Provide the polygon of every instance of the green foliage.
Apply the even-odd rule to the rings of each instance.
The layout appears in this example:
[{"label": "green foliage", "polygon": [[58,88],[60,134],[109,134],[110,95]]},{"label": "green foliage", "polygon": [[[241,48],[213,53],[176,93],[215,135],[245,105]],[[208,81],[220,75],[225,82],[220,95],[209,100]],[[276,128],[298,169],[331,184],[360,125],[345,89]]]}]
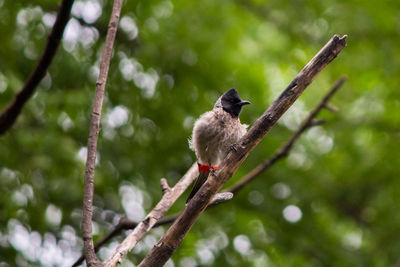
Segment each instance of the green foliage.
[{"label": "green foliage", "polygon": [[[341,110],[336,114],[325,111],[320,115],[328,122],[305,133],[288,158],[280,162],[242,190],[231,201],[209,210],[201,216],[172,259],[176,266],[210,265],[216,266],[391,266],[398,262],[400,226],[399,195],[400,146],[398,141],[400,117],[399,69],[400,59],[398,1],[227,1],[184,1],[152,0],[148,1],[125,1],[106,90],[96,172],[95,207],[95,240],[108,232],[124,213],[133,219],[141,219],[160,199],[159,179],[165,176],[172,186],[196,159],[187,144],[195,118],[210,108],[221,93],[234,86],[243,98],[252,102],[241,114],[242,122],[252,124],[301,69],[333,34],[348,34],[348,45],[334,62],[329,65],[247,159],[228,184],[232,184],[266,158],[291,136],[298,124],[341,75],[346,74],[350,79],[331,101]],[[69,265],[80,255],[82,244],[79,238],[85,150],[96,78],[112,2],[91,0],[75,2],[74,15],[48,74],[24,109],[15,126],[0,138],[0,266]],[[0,110],[4,109],[27,79],[41,54],[57,8],[57,2],[46,0],[15,2],[0,0],[0,33],[2,41],[0,52]],[[166,226],[152,230],[123,264],[138,263],[164,232]],[[185,197],[181,197],[170,212],[178,212],[184,207]],[[111,243],[98,253],[102,259],[116,244]]]}]

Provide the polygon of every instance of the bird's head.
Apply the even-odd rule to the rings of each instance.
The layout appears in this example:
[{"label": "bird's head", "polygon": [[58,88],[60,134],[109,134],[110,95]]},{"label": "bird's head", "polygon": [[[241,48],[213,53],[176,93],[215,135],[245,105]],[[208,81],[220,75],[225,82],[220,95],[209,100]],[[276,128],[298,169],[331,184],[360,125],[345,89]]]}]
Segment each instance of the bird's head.
[{"label": "bird's head", "polygon": [[243,105],[246,105],[251,103],[248,101],[244,101],[239,97],[238,93],[235,88],[234,90],[233,88],[226,92],[219,98],[214,107],[215,108],[223,108],[226,112],[230,113],[233,117],[238,117],[241,111]]}]

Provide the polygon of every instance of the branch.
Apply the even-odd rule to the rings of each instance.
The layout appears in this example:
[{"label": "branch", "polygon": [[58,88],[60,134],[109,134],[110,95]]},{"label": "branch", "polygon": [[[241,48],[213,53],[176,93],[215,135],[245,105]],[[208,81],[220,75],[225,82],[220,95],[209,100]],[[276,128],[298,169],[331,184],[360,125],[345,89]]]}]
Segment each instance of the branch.
[{"label": "branch", "polygon": [[165,178],[161,179],[161,183],[163,194],[162,198],[149,214],[148,214],[144,220],[140,222],[128,236],[117,248],[111,256],[104,262],[105,266],[114,266],[122,260],[125,256],[143,237],[146,233],[152,229],[155,225],[169,209],[178,198],[190,185],[197,176],[198,172],[197,163],[195,163],[172,189],[167,184]]},{"label": "branch", "polygon": [[100,73],[97,81],[92,114],[91,119],[90,131],[88,141],[88,148],[85,172],[82,223],[82,230],[84,245],[84,252],[87,264],[87,266],[102,266],[101,262],[97,260],[94,248],[92,233],[92,205],[94,190],[94,177],[97,146],[98,137],[100,129],[100,122],[103,99],[113,48],[115,38],[122,5],[122,0],[115,0],[114,2],[111,16],[100,66]]},{"label": "branch", "polygon": [[216,205],[227,201],[232,199],[233,197],[233,193],[229,192],[220,192],[222,193],[218,193],[212,198],[210,206],[211,205]]},{"label": "branch", "polygon": [[[100,240],[96,243],[94,247],[96,252],[105,244],[109,241],[114,237],[120,234],[121,231],[126,230],[134,229],[139,223],[133,221],[125,217],[120,219],[119,223],[107,234]],[[178,216],[176,213],[175,215],[167,216],[157,221],[153,227],[157,227],[163,225],[172,223],[177,217]],[[76,261],[72,266],[73,267],[79,266],[84,260],[85,258],[83,254]],[[194,176],[192,181],[193,181],[195,177]]]},{"label": "branch", "polygon": [[235,193],[244,187],[244,186],[255,178],[280,159],[287,156],[293,145],[306,130],[310,127],[321,124],[322,120],[314,120],[318,114],[322,109],[327,107],[327,103],[336,92],[342,85],[346,79],[345,77],[340,77],[342,78],[338,79],[330,90],[316,107],[311,111],[306,119],[302,123],[294,135],[269,158],[260,164],[231,187],[223,191]]},{"label": "branch", "polygon": [[0,135],[3,135],[15,122],[25,104],[33,94],[36,88],[45,75],[55,55],[60,43],[66,25],[69,20],[72,5],[75,0],[63,0],[59,9],[55,23],[49,36],[48,37],[45,49],[38,63],[25,84],[15,96],[13,101],[0,115]]},{"label": "branch", "polygon": [[[300,135],[304,133],[307,129],[313,126],[322,124],[325,120],[315,120],[315,118],[323,108],[326,108],[327,103],[347,79],[344,77],[339,78],[333,86],[316,107],[312,110],[304,121],[303,121],[298,129],[287,142],[278,149],[271,157],[260,164],[232,186],[224,190],[224,192],[229,192],[236,193],[241,190],[244,186],[269,168],[279,160],[287,156],[292,148],[294,143],[299,139]],[[122,230],[134,229],[139,223],[123,218],[114,228],[114,229],[105,236],[97,243],[95,245],[95,251],[96,251],[115,236],[119,235]],[[160,220],[152,227],[155,227],[171,223],[180,215],[178,214],[174,214]],[[212,201],[211,205],[216,205],[230,199],[218,198]],[[78,266],[84,259],[83,254],[75,263],[73,266]],[[219,197],[219,194],[215,195]],[[231,197],[229,194],[227,197]]]},{"label": "branch", "polygon": [[235,151],[231,150],[214,174],[210,176],[186,207],[179,217],[175,221],[160,240],[139,265],[139,267],[150,266],[163,266],[183,240],[185,236],[201,213],[206,209],[211,200],[218,191],[230,178],[248,155],[277,121],[296,100],[317,75],[335,58],[346,45],[346,36],[340,37],[335,35],[302,70],[282,93],[253,125],[244,137],[239,141]]}]

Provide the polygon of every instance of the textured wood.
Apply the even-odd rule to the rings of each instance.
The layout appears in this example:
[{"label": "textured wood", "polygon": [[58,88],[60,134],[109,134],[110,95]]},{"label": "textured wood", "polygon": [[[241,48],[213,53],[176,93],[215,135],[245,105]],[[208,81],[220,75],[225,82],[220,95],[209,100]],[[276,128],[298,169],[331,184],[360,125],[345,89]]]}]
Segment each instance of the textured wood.
[{"label": "textured wood", "polygon": [[321,71],[335,58],[346,45],[346,36],[341,38],[335,35],[300,72],[289,85],[264,113],[253,125],[246,135],[237,143],[236,150],[231,151],[220,165],[215,174],[211,176],[189,203],[181,214],[161,239],[138,266],[142,267],[147,266],[163,266],[179,245],[198,217],[206,208],[213,197],[229,179],[254,147],[260,142],[263,137],[284,113],[296,100],[317,75]]}]

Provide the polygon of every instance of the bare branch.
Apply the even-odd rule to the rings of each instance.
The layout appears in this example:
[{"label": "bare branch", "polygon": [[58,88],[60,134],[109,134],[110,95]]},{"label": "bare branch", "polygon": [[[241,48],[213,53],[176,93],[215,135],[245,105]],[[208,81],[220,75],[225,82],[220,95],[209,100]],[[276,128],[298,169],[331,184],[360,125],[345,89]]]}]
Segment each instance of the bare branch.
[{"label": "bare branch", "polygon": [[317,75],[335,58],[346,45],[346,36],[341,38],[335,35],[302,70],[282,93],[253,125],[247,133],[238,143],[236,151],[231,150],[214,174],[210,176],[186,207],[179,217],[174,222],[164,235],[139,265],[140,267],[149,266],[163,266],[183,240],[185,236],[201,213],[206,209],[211,200],[218,191],[230,178],[248,155],[277,121],[296,100]]},{"label": "bare branch", "polygon": [[38,63],[23,87],[19,90],[11,104],[5,108],[5,109],[0,115],[0,135],[3,135],[15,122],[25,104],[33,94],[36,88],[45,75],[55,55],[60,43],[66,25],[69,20],[72,5],[75,0],[63,0],[59,9],[55,23],[49,36],[48,37],[45,49]]},{"label": "bare branch", "polygon": [[[198,174],[198,170],[197,163],[195,163],[180,180],[174,187],[164,192],[163,189],[163,195],[161,199],[151,212],[147,215],[145,219],[136,226],[133,232],[129,234],[127,238],[121,243],[110,257],[104,262],[105,266],[114,266],[123,259],[128,252],[140,241],[147,232],[151,230],[154,225],[158,222],[165,213],[175,202],[178,198],[190,185],[197,176]],[[168,186],[165,179],[161,179],[161,183],[163,188],[163,184]]]},{"label": "bare branch", "polygon": [[325,108],[333,112],[338,112],[339,109],[338,108],[327,103],[326,103],[324,107]]},{"label": "bare branch", "polygon": [[100,121],[105,87],[108,75],[109,67],[112,55],[114,43],[122,5],[122,0],[114,0],[113,8],[109,24],[104,48],[100,66],[100,71],[98,79],[96,83],[96,87],[94,99],[93,108],[91,119],[90,130],[88,141],[88,146],[84,184],[84,190],[82,224],[82,231],[84,243],[84,252],[87,264],[87,266],[102,266],[102,264],[97,258],[95,253],[92,235],[92,205],[94,190],[94,177],[97,146],[98,137],[100,129]]},{"label": "bare branch", "polygon": [[282,146],[269,158],[260,164],[231,187],[223,191],[235,193],[239,191],[243,187],[263,172],[277,161],[282,158],[287,156],[289,152],[292,148],[294,144],[305,131],[312,126],[318,125],[324,120],[314,120],[319,113],[326,105],[328,102],[345,81],[347,77],[340,77],[335,83],[330,90],[316,107],[311,111],[306,119],[302,123],[298,129],[292,137]]},{"label": "bare branch", "polygon": [[225,202],[233,198],[233,193],[229,192],[220,192],[222,193],[217,193],[214,197],[211,202],[211,205],[215,205],[219,204],[223,202]]}]

